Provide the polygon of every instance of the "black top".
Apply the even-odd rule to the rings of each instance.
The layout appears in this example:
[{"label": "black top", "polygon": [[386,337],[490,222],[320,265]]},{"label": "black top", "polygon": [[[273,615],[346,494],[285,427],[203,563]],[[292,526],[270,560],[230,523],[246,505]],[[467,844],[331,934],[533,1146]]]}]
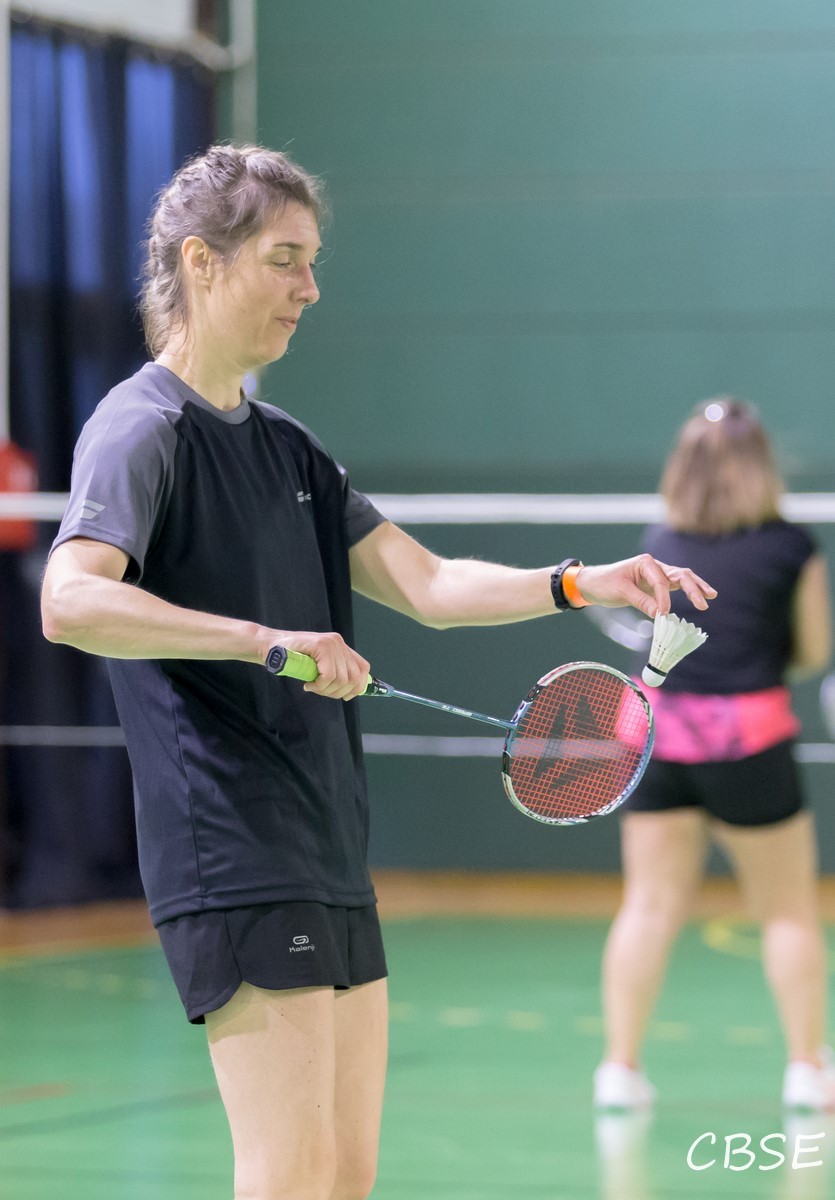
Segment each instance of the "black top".
[{"label": "black top", "polygon": [[648,528],[642,548],[663,562],[688,566],[717,589],[718,595],[706,612],[695,610],[681,591],[671,594],[671,609],[677,615],[699,626],[709,635],[707,642],[673,668],[664,684],[665,692],[728,694],[755,691],[782,685],[792,652],[791,607],[800,571],[817,547],[808,529],[782,520],[774,520],[757,527],[750,527],[725,535],[706,536],[678,532],[664,525]]},{"label": "black top", "polygon": [[[80,535],[117,546],[131,557],[126,579],[173,604],[289,630],[336,631],[354,645],[348,550],[384,520],[368,500],[351,488],[346,474],[308,430],[275,407],[246,399],[230,413],[217,410],[162,365],[148,364],[108,394],[85,425],[76,448],[70,502],[54,545]],[[234,661],[112,659],[108,667],[134,773],[140,868],[154,923],[204,909],[292,899],[353,906],[374,902],[366,861],[368,814],[357,706],[308,694],[296,680],[274,678],[260,666]]]}]

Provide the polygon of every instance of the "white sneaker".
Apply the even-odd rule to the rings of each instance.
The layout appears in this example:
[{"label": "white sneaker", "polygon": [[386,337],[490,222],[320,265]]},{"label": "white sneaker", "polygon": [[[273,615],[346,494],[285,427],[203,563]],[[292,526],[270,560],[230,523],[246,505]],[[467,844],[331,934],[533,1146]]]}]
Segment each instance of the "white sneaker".
[{"label": "white sneaker", "polygon": [[596,1114],[594,1119],[595,1137],[600,1160],[618,1164],[640,1158],[649,1131],[654,1121],[654,1115],[649,1107],[627,1111],[602,1110]]},{"label": "white sneaker", "polygon": [[651,1107],[656,1097],[656,1090],[640,1071],[616,1062],[603,1062],[594,1072],[594,1103],[596,1108],[629,1110]]},{"label": "white sneaker", "polygon": [[798,1110],[835,1111],[835,1061],[832,1050],[827,1046],[820,1051],[821,1067],[805,1061],[795,1061],[789,1063],[784,1074],[782,1099],[784,1107]]}]

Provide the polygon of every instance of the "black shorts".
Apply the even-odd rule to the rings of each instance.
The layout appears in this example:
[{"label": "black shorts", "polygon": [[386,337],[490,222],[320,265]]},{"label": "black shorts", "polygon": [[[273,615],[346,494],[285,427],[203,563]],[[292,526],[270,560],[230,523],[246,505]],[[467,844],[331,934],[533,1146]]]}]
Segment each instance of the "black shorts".
[{"label": "black shorts", "polygon": [[315,987],[348,988],[386,977],[387,971],[376,905],[353,908],[332,907],[321,903],[297,901],[265,904],[190,914],[164,922],[157,928],[163,949],[190,1023],[204,1023],[204,1015],[227,1004],[243,982],[269,990]]},{"label": "black shorts", "polygon": [[795,815],[804,805],[798,769],[792,754],[794,742],[789,739],[760,753],[738,760],[692,764],[685,764],[651,759],[644,776],[624,807],[626,811],[641,812],[662,811],[696,806],[728,824],[738,826],[763,826],[776,823]]}]

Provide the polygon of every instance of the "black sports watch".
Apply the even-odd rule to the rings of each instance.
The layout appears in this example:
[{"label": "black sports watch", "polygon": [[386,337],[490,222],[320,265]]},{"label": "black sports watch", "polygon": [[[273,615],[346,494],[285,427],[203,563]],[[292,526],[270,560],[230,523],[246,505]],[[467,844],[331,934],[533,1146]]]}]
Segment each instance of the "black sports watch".
[{"label": "black sports watch", "polygon": [[560,611],[566,611],[573,607],[566,596],[563,587],[563,574],[569,567],[582,566],[581,560],[574,558],[567,558],[552,571],[550,582],[551,591],[555,606]]}]

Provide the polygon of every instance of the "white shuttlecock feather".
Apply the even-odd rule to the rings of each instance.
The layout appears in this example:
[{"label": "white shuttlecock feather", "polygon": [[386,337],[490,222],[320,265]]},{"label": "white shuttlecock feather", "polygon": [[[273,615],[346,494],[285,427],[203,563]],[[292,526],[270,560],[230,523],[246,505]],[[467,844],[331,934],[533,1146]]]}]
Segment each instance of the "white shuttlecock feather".
[{"label": "white shuttlecock feather", "polygon": [[642,672],[642,681],[649,686],[656,687],[663,685],[669,671],[684,657],[704,643],[708,635],[695,625],[670,613],[663,615],[657,615],[654,620],[653,638],[648,661]]}]

